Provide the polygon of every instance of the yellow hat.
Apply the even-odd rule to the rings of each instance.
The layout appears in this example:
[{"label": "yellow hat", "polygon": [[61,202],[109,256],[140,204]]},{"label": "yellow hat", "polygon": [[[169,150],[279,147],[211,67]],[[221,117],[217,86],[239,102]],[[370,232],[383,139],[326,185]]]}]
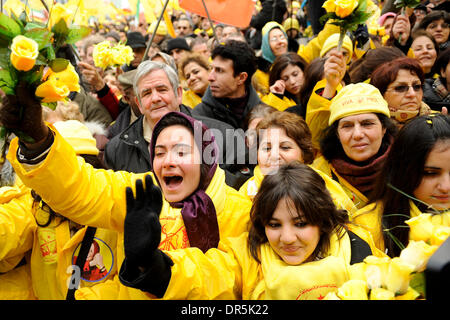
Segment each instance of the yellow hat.
[{"label": "yellow hat", "polygon": [[291,30],[289,29],[294,29],[298,31],[300,31],[299,21],[297,19],[293,18],[288,18],[283,22],[283,26],[286,31]]},{"label": "yellow hat", "polygon": [[96,140],[91,133],[87,127],[82,123],[76,120],[68,120],[66,121],[58,121],[53,124],[54,126],[64,139],[74,148],[75,152],[79,155],[83,154],[98,155],[99,151],[96,146]]},{"label": "yellow hat", "polygon": [[[320,57],[321,57],[325,56],[327,52],[334,48],[338,47],[339,37],[339,33],[336,33],[327,38],[327,39],[323,45],[321,50],[320,53]],[[353,44],[350,38],[346,35],[345,34],[342,46],[342,48],[345,48],[349,53],[347,60],[347,64],[350,62],[353,54]]]},{"label": "yellow hat", "polygon": [[341,89],[331,101],[330,108],[330,115],[328,123],[330,125],[336,121],[345,117],[355,115],[367,113],[380,113],[390,117],[388,105],[378,89],[373,85],[365,83],[358,83],[354,84],[350,84]]},{"label": "yellow hat", "polygon": [[[156,35],[166,36],[168,33],[167,27],[165,23],[161,21],[156,31]],[[155,21],[151,23],[147,31],[148,33],[152,33],[156,27],[157,21]]]}]

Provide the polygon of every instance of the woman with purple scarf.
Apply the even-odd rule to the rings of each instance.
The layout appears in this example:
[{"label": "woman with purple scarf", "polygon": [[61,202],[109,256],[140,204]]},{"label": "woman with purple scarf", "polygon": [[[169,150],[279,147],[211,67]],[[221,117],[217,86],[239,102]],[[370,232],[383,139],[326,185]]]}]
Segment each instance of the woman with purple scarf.
[{"label": "woman with purple scarf", "polygon": [[[156,233],[161,235],[160,250],[169,250],[196,247],[205,252],[211,248],[216,248],[220,239],[247,232],[251,202],[225,183],[225,174],[217,164],[218,149],[213,136],[209,130],[197,120],[178,112],[171,112],[164,116],[155,126],[150,147],[150,155],[153,166],[154,182],[150,175],[145,176],[145,188],[152,191],[143,196],[143,180],[136,180],[136,198],[141,199],[151,197],[151,201],[132,201],[134,197],[133,190],[127,186],[127,215],[125,219],[124,236],[125,258],[121,267],[119,278],[122,284],[132,288],[151,287],[153,282],[164,281],[165,276],[157,270],[171,263],[165,254],[159,251],[152,255],[148,254],[148,247],[155,233],[147,219],[152,211],[158,213],[161,227]],[[133,205],[143,210],[131,210]],[[160,274],[151,278],[150,274]],[[153,267],[148,269],[149,264]]]}]

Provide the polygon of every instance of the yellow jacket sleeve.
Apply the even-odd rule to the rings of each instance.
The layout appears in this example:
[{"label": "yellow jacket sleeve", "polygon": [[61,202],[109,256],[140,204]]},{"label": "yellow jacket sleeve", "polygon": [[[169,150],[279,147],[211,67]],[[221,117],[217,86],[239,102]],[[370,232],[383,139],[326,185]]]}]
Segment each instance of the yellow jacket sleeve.
[{"label": "yellow jacket sleeve", "polygon": [[318,35],[311,40],[305,45],[301,45],[298,50],[297,54],[304,59],[307,63],[311,63],[314,59],[320,57],[320,52],[324,43],[328,38],[330,36],[335,33],[339,33],[339,27],[334,25],[329,22],[327,22],[324,27],[323,30],[318,33]]},{"label": "yellow jacket sleeve", "polygon": [[263,102],[275,108],[279,111],[283,111],[289,107],[296,105],[295,101],[284,96],[283,97],[282,99],[280,98],[276,95],[270,92],[269,94],[265,95],[261,98],[262,102]]},{"label": "yellow jacket sleeve", "polygon": [[32,248],[34,233],[36,226],[35,220],[31,210],[33,201],[30,190],[25,187],[23,189],[14,191],[13,188],[5,187],[1,189],[9,188],[7,190],[3,190],[9,198],[13,192],[17,192],[16,196],[9,201],[0,205],[0,272],[6,272],[15,267],[22,258],[26,252]]},{"label": "yellow jacket sleeve", "polygon": [[145,174],[135,174],[122,171],[103,170],[95,169],[90,165],[85,163],[81,157],[77,157],[74,150],[60,135],[57,131],[53,131],[55,135],[55,140],[45,160],[35,168],[28,170],[26,166],[17,160],[18,139],[14,139],[11,143],[9,152],[7,156],[17,174],[25,184],[37,192],[42,198],[54,211],[63,213],[69,219],[80,224],[119,231],[123,231],[123,227],[126,210],[125,189],[128,185],[134,189],[136,179],[142,179]]},{"label": "yellow jacket sleeve", "polygon": [[[306,115],[305,120],[311,131],[313,144],[316,148],[320,149],[319,141],[322,133],[324,129],[328,128],[328,122],[330,114],[330,107],[331,101],[323,97],[316,93],[319,90],[325,88],[326,82],[325,78],[316,84],[307,105]],[[343,86],[339,85],[337,91],[341,90]]]}]

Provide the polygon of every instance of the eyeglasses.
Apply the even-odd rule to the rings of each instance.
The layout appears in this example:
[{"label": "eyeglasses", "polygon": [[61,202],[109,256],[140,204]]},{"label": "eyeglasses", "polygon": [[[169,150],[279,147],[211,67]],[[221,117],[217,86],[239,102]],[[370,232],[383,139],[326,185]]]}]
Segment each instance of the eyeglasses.
[{"label": "eyeglasses", "polygon": [[273,42],[286,40],[286,37],[283,35],[279,35],[278,37],[276,36],[270,38],[270,42]]},{"label": "eyeglasses", "polygon": [[412,87],[415,92],[418,92],[422,90],[423,88],[422,84],[415,84],[411,85],[400,85],[390,88],[389,88],[385,91],[394,91],[397,93],[404,93],[408,92],[410,87]]}]

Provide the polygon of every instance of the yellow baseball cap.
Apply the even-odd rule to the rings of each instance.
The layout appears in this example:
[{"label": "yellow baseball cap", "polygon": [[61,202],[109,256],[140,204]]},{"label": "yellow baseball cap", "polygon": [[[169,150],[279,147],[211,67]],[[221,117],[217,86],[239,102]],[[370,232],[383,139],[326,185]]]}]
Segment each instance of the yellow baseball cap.
[{"label": "yellow baseball cap", "polygon": [[328,123],[330,125],[338,120],[348,116],[367,113],[380,113],[390,117],[390,114],[388,104],[376,87],[370,84],[364,83],[348,84],[341,90],[337,94],[331,101],[330,108],[330,115]]},{"label": "yellow baseball cap", "polygon": [[91,133],[87,127],[82,123],[77,120],[69,120],[65,121],[56,121],[53,125],[65,140],[74,148],[75,152],[79,155],[83,154],[98,155],[99,151],[96,145],[96,140]]}]

